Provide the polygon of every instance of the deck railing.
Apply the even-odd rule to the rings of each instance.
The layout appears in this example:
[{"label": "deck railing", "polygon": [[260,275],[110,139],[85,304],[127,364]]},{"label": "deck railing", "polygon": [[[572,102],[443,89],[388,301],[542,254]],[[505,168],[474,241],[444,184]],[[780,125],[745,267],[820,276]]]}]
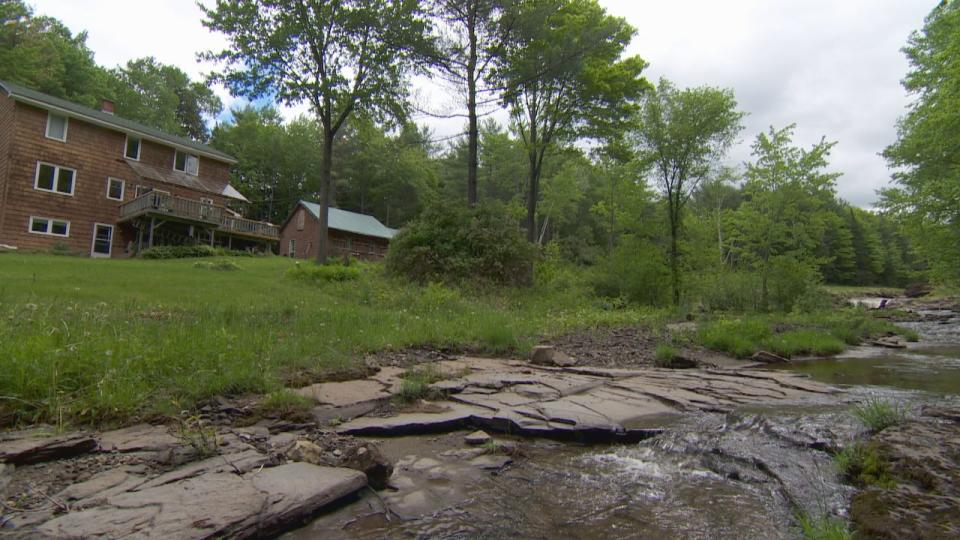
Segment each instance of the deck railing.
[{"label": "deck railing", "polygon": [[121,219],[131,218],[139,215],[158,214],[190,221],[197,221],[214,225],[225,232],[275,239],[279,239],[279,229],[275,225],[234,216],[223,207],[207,203],[176,196],[160,191],[152,191],[120,206],[120,213]]}]

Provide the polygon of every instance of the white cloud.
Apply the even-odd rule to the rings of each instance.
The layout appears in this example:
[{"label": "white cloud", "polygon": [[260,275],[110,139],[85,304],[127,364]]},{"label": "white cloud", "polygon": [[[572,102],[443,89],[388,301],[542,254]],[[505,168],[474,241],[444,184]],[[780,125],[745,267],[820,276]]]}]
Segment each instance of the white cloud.
[{"label": "white cloud", "polygon": [[[841,196],[863,207],[874,201],[874,190],[885,185],[889,176],[884,160],[876,154],[895,139],[894,123],[909,101],[899,84],[908,67],[899,50],[912,30],[918,29],[936,1],[873,0],[734,0],[723,2],[712,0],[599,0],[611,13],[625,17],[639,31],[629,50],[652,63],[647,76],[652,80],[664,76],[683,86],[710,85],[734,88],[742,109],[749,112],[743,142],[731,152],[731,161],[741,162],[749,158],[749,144],[756,134],[772,125],[778,127],[797,122],[796,143],[810,146],[823,136],[839,142],[834,151],[833,168],[844,173],[837,186]],[[209,32],[201,25],[202,13],[192,0],[121,1],[117,0],[31,0],[37,12],[59,18],[74,31],[88,30],[88,42],[100,63],[111,67],[149,54],[198,78],[213,67],[196,61],[196,52],[225,47],[224,37]],[[463,119],[440,120],[421,118],[441,137],[461,131]],[[417,83],[430,103],[444,100],[426,84]],[[215,88],[227,108],[244,103],[229,96],[223,88]],[[287,119],[308,111],[304,106],[282,111]]]}]

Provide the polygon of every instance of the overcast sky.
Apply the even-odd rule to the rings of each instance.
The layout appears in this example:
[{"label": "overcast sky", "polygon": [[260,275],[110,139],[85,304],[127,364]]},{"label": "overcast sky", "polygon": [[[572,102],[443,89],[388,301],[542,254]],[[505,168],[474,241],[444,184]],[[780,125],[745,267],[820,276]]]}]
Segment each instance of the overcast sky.
[{"label": "overcast sky", "polygon": [[[612,13],[626,18],[638,31],[629,51],[651,63],[646,76],[652,81],[664,76],[681,86],[712,85],[733,88],[742,110],[749,112],[741,143],[731,152],[730,161],[735,164],[749,159],[750,143],[758,133],[772,125],[778,128],[796,122],[796,142],[809,146],[822,138],[838,141],[832,157],[832,169],[844,173],[838,182],[840,197],[865,208],[875,201],[875,190],[887,184],[890,174],[878,153],[895,139],[894,123],[910,100],[899,84],[908,67],[900,50],[911,31],[919,28],[937,0],[599,0]],[[211,69],[196,62],[195,52],[223,47],[223,37],[211,34],[200,24],[201,14],[193,0],[26,0],[39,13],[57,17],[74,31],[88,30],[88,43],[100,64],[111,67],[131,59],[151,55],[196,77]],[[460,122],[429,121],[439,137],[460,131]],[[221,89],[217,89],[228,108],[237,102]]]}]

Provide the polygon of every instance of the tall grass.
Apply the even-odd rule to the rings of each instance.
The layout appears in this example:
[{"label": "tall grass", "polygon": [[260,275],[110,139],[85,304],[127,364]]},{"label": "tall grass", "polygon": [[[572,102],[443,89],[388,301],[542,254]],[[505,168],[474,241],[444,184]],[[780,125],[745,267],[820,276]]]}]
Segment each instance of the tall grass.
[{"label": "tall grass", "polygon": [[839,518],[827,516],[814,517],[806,514],[801,514],[798,519],[800,525],[803,538],[807,540],[849,540],[854,537],[847,523]]},{"label": "tall grass", "polygon": [[208,272],[193,267],[193,260],[101,260],[7,253],[0,262],[0,424],[66,421],[86,423],[125,422],[150,415],[175,413],[174,401],[186,406],[211,395],[278,391],[293,374],[323,373],[355,367],[366,352],[422,345],[470,345],[502,350],[520,347],[529,340],[591,326],[631,324],[658,319],[661,313],[645,308],[604,309],[583,293],[572,290],[508,289],[466,292],[437,285],[422,287],[384,278],[378,267],[360,264],[357,278],[346,282],[320,280],[309,284],[286,275],[295,263],[284,258],[246,258],[239,261],[242,271]]},{"label": "tall grass", "polygon": [[867,400],[862,404],[855,406],[852,411],[853,415],[870,431],[876,433],[888,428],[899,424],[903,422],[906,416],[906,412],[899,404],[874,397]]}]

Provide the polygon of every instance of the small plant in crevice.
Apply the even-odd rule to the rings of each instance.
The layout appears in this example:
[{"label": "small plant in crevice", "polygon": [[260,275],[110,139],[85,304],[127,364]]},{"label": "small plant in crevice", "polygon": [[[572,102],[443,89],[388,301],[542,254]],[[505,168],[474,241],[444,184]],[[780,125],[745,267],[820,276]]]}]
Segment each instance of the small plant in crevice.
[{"label": "small plant in crevice", "polygon": [[871,397],[862,404],[854,407],[852,413],[867,429],[874,433],[877,433],[885,429],[902,423],[906,417],[906,412],[902,406],[894,402],[889,401],[876,397]]},{"label": "small plant in crevice", "polygon": [[798,516],[798,520],[803,538],[810,540],[849,540],[853,538],[853,535],[848,524],[843,520],[837,517],[823,515],[815,517],[808,514],[802,514]]},{"label": "small plant in crevice", "polygon": [[883,458],[875,444],[856,442],[845,448],[834,456],[834,462],[840,475],[844,480],[857,487],[875,486],[888,488],[895,487],[896,481],[891,477],[889,463]]},{"label": "small plant in crevice", "polygon": [[666,344],[657,345],[653,362],[656,367],[664,368],[677,369],[696,367],[696,362],[681,355],[678,349]]},{"label": "small plant in crevice", "polygon": [[209,425],[200,415],[189,415],[185,411],[176,417],[177,424],[174,436],[185,446],[192,448],[200,459],[219,454],[219,439],[215,426]]},{"label": "small plant in crevice", "polygon": [[431,400],[442,399],[446,395],[441,391],[431,387],[432,384],[446,378],[436,366],[428,364],[422,367],[410,369],[404,373],[401,379],[401,386],[399,392],[393,396],[394,401],[403,404],[410,403],[420,399],[427,399]]},{"label": "small plant in crevice", "polygon": [[314,404],[311,399],[300,395],[289,389],[284,389],[267,394],[257,407],[257,411],[260,416],[268,417],[279,418],[295,422],[308,421],[313,418],[310,411]]}]

